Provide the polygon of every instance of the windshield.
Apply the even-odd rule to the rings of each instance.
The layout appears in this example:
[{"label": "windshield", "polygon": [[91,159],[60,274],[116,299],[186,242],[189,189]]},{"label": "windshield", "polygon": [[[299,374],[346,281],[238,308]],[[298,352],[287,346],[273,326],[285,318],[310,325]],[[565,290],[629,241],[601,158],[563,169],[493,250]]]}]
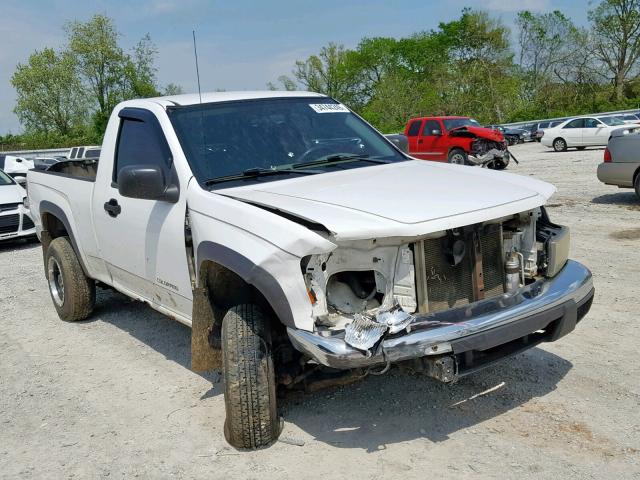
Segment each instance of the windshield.
[{"label": "windshield", "polygon": [[611,126],[624,125],[626,124],[618,117],[609,116],[607,117],[598,117],[598,119],[607,125]]},{"label": "windshield", "polygon": [[[378,163],[401,161],[407,159],[370,126],[342,105],[329,98],[321,97],[300,97],[224,102],[172,107],[167,110],[185,154],[195,176],[201,184],[217,178],[238,175],[251,170],[255,172],[271,171],[269,175],[251,175],[242,181],[271,181],[286,178],[285,173],[291,174],[296,165],[305,164],[305,170],[299,169],[294,172],[319,173],[341,169],[369,166]],[[272,173],[281,171],[283,176]]]},{"label": "windshield", "polygon": [[448,131],[452,129],[467,126],[482,127],[479,123],[473,119],[469,118],[450,118],[443,120],[445,128]]},{"label": "windshield", "polygon": [[14,183],[12,179],[5,173],[1,170],[0,171],[0,186],[9,185]]}]

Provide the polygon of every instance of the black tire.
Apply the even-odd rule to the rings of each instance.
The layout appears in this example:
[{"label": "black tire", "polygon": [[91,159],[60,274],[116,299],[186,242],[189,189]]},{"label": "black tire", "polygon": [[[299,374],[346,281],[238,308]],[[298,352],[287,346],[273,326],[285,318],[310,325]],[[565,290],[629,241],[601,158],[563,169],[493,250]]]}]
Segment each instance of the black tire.
[{"label": "black tire", "polygon": [[503,160],[496,160],[493,162],[493,166],[492,168],[496,170],[503,170],[507,168],[508,162],[504,162]]},{"label": "black tire", "polygon": [[581,151],[586,149],[586,146],[579,146],[581,147],[576,147],[577,150]]},{"label": "black tire", "polygon": [[565,140],[564,139],[559,137],[554,140],[552,145],[553,145],[554,150],[557,152],[563,152],[567,150],[567,145]]},{"label": "black tire", "polygon": [[638,172],[635,177],[634,186],[635,192],[639,199],[640,199],[640,172]]},{"label": "black tire", "polygon": [[224,373],[226,417],[224,430],[227,441],[236,448],[253,449],[267,446],[277,439],[280,428],[277,414],[275,374],[271,349],[271,342],[268,317],[258,305],[244,304],[230,308],[223,319],[221,337]]},{"label": "black tire", "polygon": [[463,165],[468,165],[467,155],[463,150],[455,148],[450,151],[447,159],[449,163]]},{"label": "black tire", "polygon": [[86,277],[78,259],[67,237],[58,237],[51,241],[46,252],[45,265],[45,272],[48,282],[51,297],[59,318],[65,321],[78,321],[86,319],[91,313],[95,305],[95,281]]}]

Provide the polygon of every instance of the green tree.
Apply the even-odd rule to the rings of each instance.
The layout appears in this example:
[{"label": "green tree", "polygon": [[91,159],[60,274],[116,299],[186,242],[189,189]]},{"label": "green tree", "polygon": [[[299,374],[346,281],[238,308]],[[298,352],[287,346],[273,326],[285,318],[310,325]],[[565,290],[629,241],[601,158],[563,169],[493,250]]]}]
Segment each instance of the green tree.
[{"label": "green tree", "polygon": [[154,96],[159,94],[156,84],[154,61],[157,51],[148,35],[144,36],[134,48],[132,54],[126,53],[118,42],[120,35],[116,29],[112,19],[104,15],[94,15],[88,22],[73,21],[67,25],[68,45],[69,52],[76,58],[78,75],[88,86],[96,106],[94,117],[94,124],[97,131],[102,133],[111,112],[117,103],[130,98]]},{"label": "green tree", "polygon": [[353,78],[353,73],[348,69],[346,64],[347,50],[341,45],[330,43],[327,47],[322,47],[318,55],[311,55],[305,60],[296,62],[293,74],[299,83],[307,90],[325,94],[346,103],[352,103],[356,95],[355,89],[358,83],[357,79]]},{"label": "green tree", "polygon": [[626,83],[638,76],[640,53],[640,0],[604,0],[594,9],[589,12],[589,18],[592,24],[592,29],[594,40],[595,53],[611,76],[614,89],[614,98],[619,102],[624,99],[624,88]]},{"label": "green tree", "polygon": [[18,64],[12,77],[11,82],[17,93],[17,103],[14,110],[20,121],[28,131],[35,131],[52,132],[62,135],[66,135],[85,121],[88,110],[86,98],[79,80],[75,73],[76,64],[74,57],[67,52],[58,53],[48,47],[43,50],[34,52],[29,58],[26,64]]}]

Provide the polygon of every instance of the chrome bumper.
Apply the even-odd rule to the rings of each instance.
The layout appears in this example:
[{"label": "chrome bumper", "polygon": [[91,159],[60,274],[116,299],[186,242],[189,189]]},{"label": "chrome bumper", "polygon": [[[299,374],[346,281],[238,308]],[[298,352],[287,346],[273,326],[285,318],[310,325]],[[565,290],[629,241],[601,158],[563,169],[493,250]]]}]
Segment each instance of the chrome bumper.
[{"label": "chrome bumper", "polygon": [[[288,327],[287,332],[294,347],[319,363],[332,368],[347,369],[396,362],[429,356],[450,355],[459,355],[466,352],[495,350],[500,356],[499,346],[510,344],[503,356],[514,353],[513,343],[528,348],[542,341],[554,341],[572,331],[577,323],[588,311],[594,292],[591,272],[580,263],[569,260],[562,270],[554,278],[540,280],[511,295],[507,294],[463,307],[430,314],[415,314],[413,322],[408,327],[408,332],[385,337],[374,351],[368,355],[346,344],[344,340],[344,332],[329,336]],[[545,330],[546,334],[531,335]]]}]

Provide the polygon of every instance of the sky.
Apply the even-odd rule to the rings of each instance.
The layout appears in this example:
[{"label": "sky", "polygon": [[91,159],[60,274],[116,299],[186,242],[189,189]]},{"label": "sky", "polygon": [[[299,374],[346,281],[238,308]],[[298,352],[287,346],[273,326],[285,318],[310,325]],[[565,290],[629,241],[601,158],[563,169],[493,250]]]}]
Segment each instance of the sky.
[{"label": "sky", "polygon": [[362,37],[385,36],[400,37],[437,27],[438,23],[457,19],[463,7],[487,10],[513,29],[516,11],[524,9],[540,12],[560,10],[580,25],[586,25],[590,2],[586,0],[420,0],[416,1],[346,0],[271,0],[267,1],[232,0],[3,0],[0,18],[0,133],[20,133],[22,129],[14,113],[15,93],[9,81],[18,63],[25,63],[32,52],[48,47],[60,49],[65,44],[64,24],[74,20],[85,21],[98,12],[112,18],[121,34],[121,46],[129,48],[148,32],[159,51],[156,63],[159,84],[177,83],[187,93],[197,91],[191,31],[196,31],[202,90],[260,90],[283,74],[290,74],[295,61],[317,52],[330,41],[354,48]]}]

